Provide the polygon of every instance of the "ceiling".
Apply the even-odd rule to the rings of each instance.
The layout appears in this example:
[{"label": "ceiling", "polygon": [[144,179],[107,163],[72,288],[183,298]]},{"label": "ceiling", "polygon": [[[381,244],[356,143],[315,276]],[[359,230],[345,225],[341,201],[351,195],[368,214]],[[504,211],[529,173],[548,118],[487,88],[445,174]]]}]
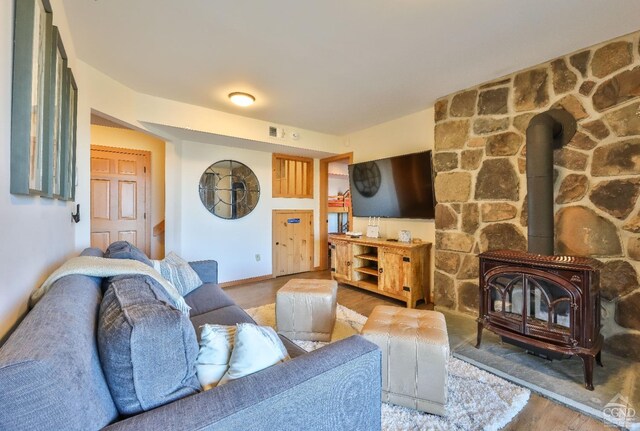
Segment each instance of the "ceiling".
[{"label": "ceiling", "polygon": [[[80,59],[138,92],[277,123],[338,135],[342,135],[427,108],[439,97],[504,75],[606,40],[640,29],[640,0],[394,0],[332,0],[312,1],[290,0],[249,1],[193,0],[63,0],[76,51]],[[227,95],[233,91],[248,91],[258,99],[251,108],[238,108],[229,103]]]}]

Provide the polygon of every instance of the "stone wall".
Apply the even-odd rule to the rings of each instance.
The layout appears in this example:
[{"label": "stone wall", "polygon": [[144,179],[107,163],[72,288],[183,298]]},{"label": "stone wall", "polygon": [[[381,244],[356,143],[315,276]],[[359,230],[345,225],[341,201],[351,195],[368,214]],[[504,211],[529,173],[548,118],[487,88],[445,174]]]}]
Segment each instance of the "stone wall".
[{"label": "stone wall", "polygon": [[640,190],[640,31],[551,61],[480,86],[450,95],[437,101],[435,108],[434,166],[437,173],[435,184],[438,205],[436,209],[435,305],[478,315],[478,264],[477,253],[500,248],[527,250],[527,207],[525,133],[529,120],[536,114],[558,106],[568,111],[578,120],[578,131],[569,144],[554,152],[555,184],[555,253],[596,257],[606,264],[601,275],[604,330],[607,350],[640,359],[640,215],[638,198]]}]

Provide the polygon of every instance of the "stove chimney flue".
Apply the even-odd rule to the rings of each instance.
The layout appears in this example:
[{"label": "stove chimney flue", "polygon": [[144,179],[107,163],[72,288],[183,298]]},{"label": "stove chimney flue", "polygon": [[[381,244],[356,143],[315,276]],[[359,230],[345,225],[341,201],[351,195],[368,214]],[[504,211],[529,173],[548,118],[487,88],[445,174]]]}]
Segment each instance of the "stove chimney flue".
[{"label": "stove chimney flue", "polygon": [[553,150],[561,147],[569,142],[576,132],[576,122],[572,115],[563,109],[554,109],[538,114],[531,119],[526,131],[526,168],[528,203],[528,252],[546,255],[554,255],[554,219]]}]

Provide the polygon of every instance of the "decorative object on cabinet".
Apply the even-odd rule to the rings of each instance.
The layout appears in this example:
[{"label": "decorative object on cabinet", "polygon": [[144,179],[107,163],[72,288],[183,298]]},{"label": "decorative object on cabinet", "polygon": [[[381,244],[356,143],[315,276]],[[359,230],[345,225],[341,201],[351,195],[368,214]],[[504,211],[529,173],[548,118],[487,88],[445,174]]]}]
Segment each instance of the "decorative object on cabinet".
[{"label": "decorative object on cabinet", "polygon": [[210,165],[201,176],[199,184],[199,192],[200,198],[205,208],[213,214],[224,219],[237,219],[248,215],[257,205],[260,195],[260,185],[257,177],[251,169],[242,163],[234,160],[223,160]]},{"label": "decorative object on cabinet", "polygon": [[377,238],[380,236],[379,229],[379,216],[378,218],[374,217],[369,217],[366,236],[369,238]]},{"label": "decorative object on cabinet", "polygon": [[431,243],[426,242],[418,243],[409,243],[391,242],[383,239],[361,238],[353,238],[346,235],[330,235],[329,240],[331,244],[331,264],[332,278],[339,282],[347,284],[406,302],[408,308],[414,308],[419,300],[424,299],[426,303],[430,303],[430,263]]},{"label": "decorative object on cabinet", "polygon": [[400,230],[398,234],[398,241],[406,243],[410,243],[412,239],[411,236],[411,232],[408,230]]},{"label": "decorative object on cabinet", "polygon": [[36,195],[67,200],[73,199],[75,182],[75,136],[77,101],[77,88],[66,62],[67,57],[57,28],[53,26],[52,10],[48,0],[15,0],[15,9],[11,142],[11,171],[10,190],[11,194]]}]

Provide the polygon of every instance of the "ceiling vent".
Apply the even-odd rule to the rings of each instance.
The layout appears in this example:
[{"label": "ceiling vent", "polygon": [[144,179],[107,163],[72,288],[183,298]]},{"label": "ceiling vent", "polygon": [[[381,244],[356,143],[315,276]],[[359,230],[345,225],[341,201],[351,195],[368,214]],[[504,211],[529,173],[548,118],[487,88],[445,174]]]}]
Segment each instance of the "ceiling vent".
[{"label": "ceiling vent", "polygon": [[285,133],[283,128],[279,128],[274,126],[270,126],[269,129],[269,135],[270,137],[279,138],[284,138]]}]

